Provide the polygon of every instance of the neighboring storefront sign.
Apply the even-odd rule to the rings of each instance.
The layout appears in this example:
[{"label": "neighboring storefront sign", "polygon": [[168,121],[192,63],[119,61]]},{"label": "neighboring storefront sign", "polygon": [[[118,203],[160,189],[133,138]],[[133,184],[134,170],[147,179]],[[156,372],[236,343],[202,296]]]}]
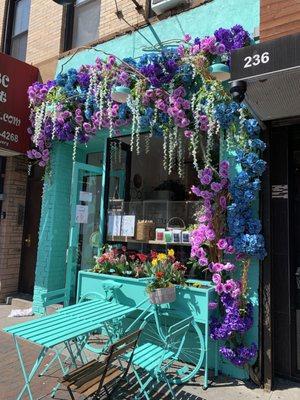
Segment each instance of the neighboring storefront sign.
[{"label": "neighboring storefront sign", "polygon": [[27,130],[29,126],[29,107],[27,92],[29,86],[38,79],[38,69],[32,66],[11,57],[0,52],[0,148],[18,153],[25,153],[29,148],[30,139]]},{"label": "neighboring storefront sign", "polygon": [[254,78],[258,76],[295,68],[300,68],[300,34],[286,36],[273,40],[245,47],[241,49],[232,52],[231,69],[231,80],[238,80]]}]

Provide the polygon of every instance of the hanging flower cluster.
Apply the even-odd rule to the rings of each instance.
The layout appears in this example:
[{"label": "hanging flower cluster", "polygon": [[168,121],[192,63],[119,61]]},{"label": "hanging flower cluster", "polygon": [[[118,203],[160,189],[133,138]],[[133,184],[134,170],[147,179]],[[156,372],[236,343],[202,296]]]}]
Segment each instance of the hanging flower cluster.
[{"label": "hanging flower cluster", "polygon": [[[160,52],[145,54],[137,60],[127,59],[120,62],[111,54],[105,62],[97,58],[94,65],[84,65],[77,70],[71,69],[58,75],[54,81],[43,84],[33,84],[28,91],[31,108],[31,137],[35,148],[28,153],[29,158],[38,160],[40,166],[45,166],[49,160],[51,147],[54,140],[74,142],[74,158],[77,143],[85,143],[101,129],[107,129],[110,136],[119,135],[123,126],[131,125],[131,149],[140,152],[139,133],[146,129],[150,131],[150,136],[157,135],[163,136],[164,166],[169,173],[176,169],[181,177],[184,171],[184,141],[189,140],[195,166],[198,170],[198,153],[206,147],[205,162],[207,166],[211,164],[213,141],[217,137],[221,126],[214,116],[216,107],[224,101],[230,102],[230,98],[221,84],[210,75],[207,68],[213,63],[218,62],[229,63],[229,51],[234,48],[239,48],[250,44],[250,36],[239,24],[230,29],[219,29],[210,37],[191,39],[190,35],[185,35],[178,48],[166,47]],[[132,91],[127,103],[121,104],[114,102],[112,94],[119,84],[128,88]]]}]

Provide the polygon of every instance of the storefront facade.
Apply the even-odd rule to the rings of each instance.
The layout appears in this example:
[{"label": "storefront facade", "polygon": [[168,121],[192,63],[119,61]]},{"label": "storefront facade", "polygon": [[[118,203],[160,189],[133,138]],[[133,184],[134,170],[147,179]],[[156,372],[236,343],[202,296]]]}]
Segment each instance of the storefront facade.
[{"label": "storefront facade", "polygon": [[[1,107],[0,130],[0,163],[1,167],[0,202],[0,235],[1,239],[0,260],[0,301],[4,301],[8,295],[18,291],[19,287],[20,268],[25,211],[28,168],[28,158],[24,155],[29,148],[29,140],[27,130],[29,123],[28,119],[29,115],[27,92],[27,87],[38,78],[38,69],[0,53],[0,89]],[[24,284],[29,283],[25,276]],[[30,280],[33,284],[33,275]]]},{"label": "storefront facade", "polygon": [[[259,44],[237,52],[233,55],[232,70],[233,86],[245,85],[245,100],[264,127],[264,139],[267,144],[266,160],[269,167],[264,179],[264,186],[261,199],[261,207],[268,250],[268,255],[262,264],[261,285],[261,344],[262,358],[261,371],[266,386],[272,389],[276,376],[299,380],[300,354],[299,296],[300,290],[298,252],[298,220],[299,208],[298,204],[299,142],[299,85],[300,73],[299,32],[298,28],[292,17],[279,19],[275,28],[264,15],[261,28],[266,40]],[[273,3],[273,13],[280,4]],[[263,9],[267,6],[262,2]]]},{"label": "storefront facade", "polygon": [[[75,298],[78,272],[92,266],[93,255],[98,251],[93,245],[93,240],[98,240],[102,243],[121,243],[112,231],[109,222],[109,211],[118,206],[117,199],[123,199],[126,207],[126,200],[131,199],[127,214],[133,214],[134,202],[144,204],[141,210],[134,210],[138,220],[153,219],[153,209],[164,228],[172,216],[178,216],[178,211],[166,210],[168,201],[172,200],[182,209],[184,203],[184,225],[191,225],[195,199],[188,190],[197,178],[189,159],[185,166],[185,181],[178,183],[175,176],[168,177],[162,167],[162,153],[155,154],[156,146],[154,141],[149,155],[137,157],[130,151],[130,137],[123,131],[122,136],[115,141],[109,138],[109,131],[97,132],[95,137],[85,145],[78,145],[75,154],[72,143],[55,143],[50,160],[51,173],[45,181],[42,208],[34,296],[34,308],[37,313],[41,311],[41,297],[43,293],[64,287],[71,288],[70,301]],[[219,1],[214,1],[161,21],[133,33],[118,37],[88,50],[83,50],[74,55],[65,57],[60,60],[57,69],[57,73],[86,64],[94,64],[98,49],[121,58],[136,57],[143,55],[143,48],[153,41],[165,41],[180,37],[186,32],[194,36],[205,37],[221,26],[228,27],[239,23],[252,34],[259,24],[259,1],[240,2],[231,0],[230,4]],[[259,262],[253,259],[250,272],[251,301],[255,304],[253,328],[249,331],[249,341],[258,341],[258,302]],[[241,378],[248,378],[248,371],[221,361],[221,369],[224,373]],[[187,259],[189,250],[188,246],[181,246],[181,254]],[[151,251],[151,244],[140,248],[144,251]],[[144,139],[141,139],[141,146],[146,146],[147,130]],[[127,241],[127,245],[137,249],[137,244]],[[77,224],[80,218],[89,222],[85,224]],[[158,210],[159,206],[164,209],[162,218]],[[80,202],[77,197],[80,192],[88,194],[81,194]],[[147,206],[152,211],[147,214]],[[174,181],[177,185],[174,189]]]}]

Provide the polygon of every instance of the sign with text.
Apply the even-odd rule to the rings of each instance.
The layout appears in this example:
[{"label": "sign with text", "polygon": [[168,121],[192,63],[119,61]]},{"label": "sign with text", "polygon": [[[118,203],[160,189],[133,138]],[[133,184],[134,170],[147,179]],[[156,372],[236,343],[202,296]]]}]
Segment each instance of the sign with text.
[{"label": "sign with text", "polygon": [[231,81],[236,80],[249,79],[272,73],[295,68],[300,68],[300,34],[293,34],[295,35],[284,36],[280,38],[245,47],[231,52]]},{"label": "sign with text", "polygon": [[27,131],[29,124],[29,105],[27,91],[29,86],[38,79],[38,69],[32,66],[11,57],[0,52],[0,148],[21,153],[25,153],[29,148],[30,137]]}]

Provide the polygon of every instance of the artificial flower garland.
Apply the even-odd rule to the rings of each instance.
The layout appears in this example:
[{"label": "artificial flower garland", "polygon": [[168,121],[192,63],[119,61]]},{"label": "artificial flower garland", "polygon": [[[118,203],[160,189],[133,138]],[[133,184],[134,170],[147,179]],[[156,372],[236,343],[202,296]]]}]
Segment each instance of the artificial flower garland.
[{"label": "artificial flower garland", "polygon": [[[247,117],[245,108],[239,108],[235,103],[220,105],[214,114],[222,126],[226,125],[226,138],[227,148],[241,168],[240,172],[234,172],[231,183],[229,179],[229,162],[225,160],[220,162],[218,172],[208,167],[199,172],[200,187],[196,186],[192,187],[193,192],[203,200],[203,206],[198,218],[199,225],[192,233],[192,249],[191,256],[197,259],[201,267],[209,270],[212,275],[212,279],[216,286],[216,290],[220,297],[220,317],[212,319],[210,326],[210,335],[213,340],[222,340],[226,343],[220,347],[220,352],[224,357],[237,366],[243,366],[255,358],[257,351],[257,346],[254,342],[250,346],[244,345],[244,334],[253,326],[253,307],[248,298],[248,273],[252,256],[262,261],[266,254],[263,237],[261,233],[261,223],[255,216],[253,208],[257,193],[260,188],[260,177],[264,171],[266,163],[260,157],[260,152],[265,149],[265,143],[259,139],[260,128],[256,120]],[[216,308],[219,304],[211,303],[210,308]]]},{"label": "artificial flower garland", "polygon": [[[163,51],[144,55],[139,60],[127,59],[120,63],[112,54],[104,61],[97,59],[94,65],[87,65],[59,74],[55,80],[44,84],[36,83],[28,90],[31,108],[31,138],[35,148],[28,152],[29,158],[37,160],[40,166],[48,166],[53,141],[73,141],[73,159],[76,160],[76,147],[78,143],[87,143],[99,130],[106,129],[110,137],[118,136],[123,126],[131,126],[131,149],[141,153],[139,135],[142,130],[150,131],[145,150],[149,149],[149,141],[153,135],[163,136],[163,165],[168,174],[176,170],[181,178],[184,172],[183,141],[189,141],[194,166],[199,173],[200,182],[205,188],[193,187],[193,192],[203,199],[203,207],[198,227],[192,234],[192,256],[198,260],[200,266],[209,269],[220,297],[220,305],[224,318],[211,321],[211,337],[228,341],[220,350],[222,355],[236,365],[244,366],[256,353],[256,345],[247,346],[243,345],[243,334],[252,326],[252,307],[247,298],[247,273],[251,257],[263,258],[265,253],[260,223],[253,215],[251,206],[259,189],[259,178],[264,168],[264,163],[259,157],[259,151],[264,149],[264,145],[257,136],[259,129],[257,122],[233,101],[221,83],[212,77],[208,71],[209,66],[216,62],[230,64],[230,51],[250,44],[250,36],[239,24],[229,29],[220,28],[212,36],[192,39],[190,35],[185,35],[181,44],[176,48],[167,48]],[[225,160],[215,169],[212,152],[221,132],[225,135],[229,151],[235,150],[236,162],[240,163],[242,171],[229,180],[229,163]],[[132,94],[124,105],[112,100],[112,93],[118,84],[130,88]],[[231,276],[240,266],[242,271],[241,278],[235,278]],[[206,167],[199,172],[201,162]]]},{"label": "artificial flower garland", "polygon": [[[250,43],[250,36],[239,24],[230,29],[218,29],[212,37],[196,38],[192,43],[190,35],[185,35],[181,44],[176,48],[167,48],[160,52],[145,54],[138,60],[128,59],[118,62],[115,56],[110,55],[105,62],[97,58],[94,65],[85,65],[76,70],[71,68],[65,73],[58,74],[55,80],[45,84],[37,83],[31,86],[28,91],[31,108],[31,119],[32,127],[30,131],[35,148],[28,153],[29,158],[38,160],[40,166],[46,166],[49,161],[51,147],[54,140],[75,142],[85,143],[95,135],[97,131],[106,128],[109,132],[109,136],[118,136],[122,127],[131,125],[131,149],[141,153],[139,135],[142,130],[150,130],[150,135],[163,135],[164,166],[168,174],[177,169],[181,178],[184,172],[183,165],[184,159],[183,140],[189,138],[195,167],[199,169],[197,155],[201,149],[207,165],[211,164],[211,153],[214,141],[220,129],[219,123],[215,120],[214,111],[218,103],[231,100],[222,85],[209,74],[208,67],[215,62],[230,63],[230,50],[242,47]],[[112,93],[118,84],[130,88],[131,94],[126,104],[119,104],[112,100]],[[207,151],[203,152],[205,146]]]}]

